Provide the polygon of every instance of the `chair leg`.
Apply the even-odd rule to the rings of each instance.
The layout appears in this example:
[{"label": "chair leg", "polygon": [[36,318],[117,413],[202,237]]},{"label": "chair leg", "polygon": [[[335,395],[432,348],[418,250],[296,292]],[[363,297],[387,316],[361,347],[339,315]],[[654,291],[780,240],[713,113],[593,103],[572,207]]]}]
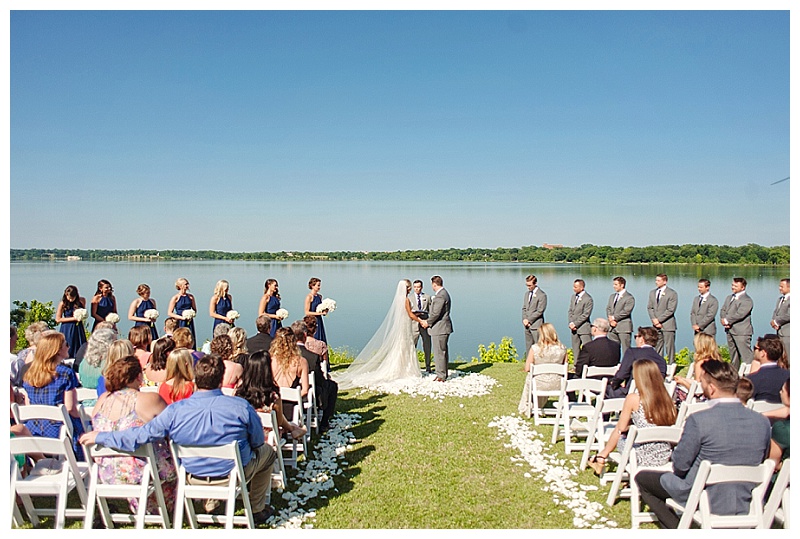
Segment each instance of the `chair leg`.
[{"label": "chair leg", "polygon": [[37,528],[41,525],[41,521],[38,517],[38,512],[37,512],[30,496],[26,495],[20,495],[24,507],[33,527]]}]

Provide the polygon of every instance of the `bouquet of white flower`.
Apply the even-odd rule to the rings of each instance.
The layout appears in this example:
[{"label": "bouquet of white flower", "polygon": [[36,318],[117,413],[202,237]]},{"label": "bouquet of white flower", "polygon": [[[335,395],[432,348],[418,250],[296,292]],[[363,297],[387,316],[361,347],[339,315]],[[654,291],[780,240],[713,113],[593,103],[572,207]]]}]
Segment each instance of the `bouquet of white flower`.
[{"label": "bouquet of white flower", "polygon": [[196,315],[196,312],[192,309],[186,309],[181,313],[184,318],[184,319],[188,321],[193,319]]},{"label": "bouquet of white flower", "polygon": [[88,314],[87,310],[82,308],[78,308],[73,311],[73,316],[76,320],[77,322],[81,322],[87,319],[88,318]]},{"label": "bouquet of white flower", "polygon": [[235,310],[230,310],[226,315],[227,318],[232,319],[238,319],[240,316],[239,312]]},{"label": "bouquet of white flower", "polygon": [[118,323],[120,320],[119,314],[111,312],[113,313],[110,313],[106,316],[105,321],[114,324]]},{"label": "bouquet of white flower", "polygon": [[155,309],[148,309],[143,313],[144,317],[148,319],[152,322],[153,322],[158,319],[159,315],[159,312]]},{"label": "bouquet of white flower", "polygon": [[329,298],[324,298],[321,302],[316,308],[316,312],[320,313],[324,311],[333,312],[336,308],[336,302]]},{"label": "bouquet of white flower", "polygon": [[289,315],[288,311],[282,308],[277,310],[275,314],[279,317],[280,321],[286,319]]}]

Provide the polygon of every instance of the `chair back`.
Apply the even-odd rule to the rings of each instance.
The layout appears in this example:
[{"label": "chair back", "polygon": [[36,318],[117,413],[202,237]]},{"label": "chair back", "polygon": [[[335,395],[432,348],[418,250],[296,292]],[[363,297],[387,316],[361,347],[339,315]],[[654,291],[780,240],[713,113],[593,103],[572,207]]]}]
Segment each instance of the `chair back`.
[{"label": "chair back", "polygon": [[588,365],[583,368],[582,378],[588,378],[596,376],[613,377],[616,373],[618,369],[618,366],[605,367],[597,366],[588,366]]},{"label": "chair back", "polygon": [[97,399],[98,396],[96,388],[77,387],[76,391],[77,397],[77,401],[80,402],[87,400]]},{"label": "chair back", "polygon": [[761,400],[755,401],[751,399],[747,403],[747,407],[755,412],[762,413],[777,410],[782,408],[785,406],[781,403],[773,403]]},{"label": "chair back", "polygon": [[783,461],[780,469],[774,483],[772,490],[764,507],[764,528],[767,529],[771,528],[773,521],[780,512],[783,518],[779,519],[785,524],[785,528],[790,528],[786,523],[789,514],[788,499],[790,480],[790,459],[788,458]]},{"label": "chair back", "polygon": [[26,405],[20,406],[16,403],[11,403],[11,409],[12,415],[17,423],[23,423],[30,420],[42,419],[62,423],[66,430],[67,435],[71,438],[73,437],[73,425],[69,415],[64,404],[54,405]]},{"label": "chair back", "polygon": [[738,370],[738,373],[740,377],[749,375],[749,374],[751,370],[751,364],[745,363],[741,363]]}]

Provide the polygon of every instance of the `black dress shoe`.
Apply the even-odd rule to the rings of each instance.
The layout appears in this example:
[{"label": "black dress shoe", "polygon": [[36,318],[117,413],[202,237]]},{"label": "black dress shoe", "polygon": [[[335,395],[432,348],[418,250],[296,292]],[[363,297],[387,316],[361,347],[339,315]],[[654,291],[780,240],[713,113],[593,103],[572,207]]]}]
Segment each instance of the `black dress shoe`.
[{"label": "black dress shoe", "polygon": [[262,525],[266,523],[273,514],[274,512],[272,508],[266,505],[263,510],[253,514],[253,521],[256,526]]}]

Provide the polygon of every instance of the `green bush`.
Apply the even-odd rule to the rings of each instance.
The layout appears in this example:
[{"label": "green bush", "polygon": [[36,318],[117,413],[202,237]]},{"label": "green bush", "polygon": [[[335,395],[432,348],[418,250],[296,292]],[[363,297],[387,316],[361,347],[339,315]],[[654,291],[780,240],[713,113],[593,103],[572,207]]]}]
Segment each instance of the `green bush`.
[{"label": "green bush", "polygon": [[518,362],[518,356],[516,348],[514,347],[512,338],[506,336],[502,338],[499,347],[495,342],[491,342],[488,347],[480,344],[478,348],[479,358],[472,357],[472,362],[489,363]]},{"label": "green bush", "polygon": [[54,316],[55,312],[52,301],[43,303],[33,299],[29,306],[27,302],[15,300],[13,303],[17,308],[11,310],[10,315],[10,320],[11,324],[17,327],[18,338],[17,345],[15,352],[23,349],[29,346],[24,334],[27,327],[31,324],[38,321],[45,321],[51,329],[55,328],[56,324]]},{"label": "green bush", "polygon": [[353,362],[355,358],[355,354],[350,348],[343,346],[344,347],[329,348],[328,353],[330,365],[335,365],[348,364]]}]

